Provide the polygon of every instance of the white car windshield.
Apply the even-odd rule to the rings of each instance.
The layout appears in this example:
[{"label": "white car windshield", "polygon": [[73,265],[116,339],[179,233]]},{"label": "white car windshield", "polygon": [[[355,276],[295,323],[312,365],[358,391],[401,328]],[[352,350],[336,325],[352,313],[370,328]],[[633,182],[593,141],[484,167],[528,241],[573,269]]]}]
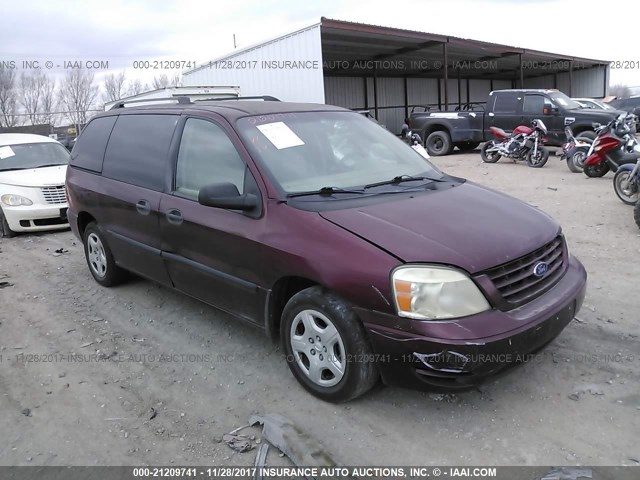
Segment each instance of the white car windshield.
[{"label": "white car windshield", "polygon": [[247,117],[238,120],[238,130],[251,154],[265,167],[284,192],[292,193],[318,190],[327,187],[342,189],[361,187],[368,184],[386,181],[398,176],[419,176],[439,180],[444,176],[439,170],[419,154],[384,128],[360,114],[351,112],[324,112],[298,112]]},{"label": "white car windshield", "polygon": [[6,146],[0,146],[0,171],[17,170],[39,168],[48,166],[67,165],[70,157],[69,153],[62,145],[55,143],[42,143],[22,144]]}]

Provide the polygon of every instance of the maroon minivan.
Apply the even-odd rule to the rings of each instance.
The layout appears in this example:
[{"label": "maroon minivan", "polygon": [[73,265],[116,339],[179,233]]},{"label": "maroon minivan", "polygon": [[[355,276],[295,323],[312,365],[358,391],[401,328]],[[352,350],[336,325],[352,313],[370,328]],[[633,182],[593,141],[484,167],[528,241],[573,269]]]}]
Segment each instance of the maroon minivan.
[{"label": "maroon minivan", "polygon": [[121,105],[90,120],[73,149],[67,180],[70,225],[83,242],[89,270],[97,282],[108,287],[124,279],[129,271],[180,291],[263,328],[269,336],[280,339],[292,374],[311,393],[328,401],[344,401],[365,393],[381,378],[387,384],[451,390],[471,386],[547,345],[573,319],[585,296],[586,273],[580,262],[569,254],[559,225],[542,211],[503,194],[445,174],[389,132],[362,115],[333,106],[265,101],[191,101],[179,99],[179,103],[125,108]]}]

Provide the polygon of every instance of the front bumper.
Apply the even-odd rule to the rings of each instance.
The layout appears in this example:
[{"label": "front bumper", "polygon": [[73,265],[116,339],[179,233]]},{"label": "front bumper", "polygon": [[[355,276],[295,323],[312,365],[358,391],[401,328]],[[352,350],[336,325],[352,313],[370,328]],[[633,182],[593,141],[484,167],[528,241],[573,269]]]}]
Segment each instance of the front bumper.
[{"label": "front bumper", "polygon": [[68,220],[66,215],[67,209],[67,203],[62,204],[50,205],[40,205],[36,204],[29,206],[16,206],[14,207],[2,205],[3,213],[11,229],[16,232],[31,232],[49,230],[53,230],[69,228]]},{"label": "front bumper", "polygon": [[492,310],[468,317],[447,321],[420,321],[363,309],[356,309],[367,330],[375,353],[375,358],[385,383],[415,388],[454,390],[467,388],[480,383],[486,378],[523,361],[557,337],[580,309],[585,296],[587,275],[583,265],[574,257],[570,257],[569,265],[563,278],[550,290],[522,307],[505,312]]}]

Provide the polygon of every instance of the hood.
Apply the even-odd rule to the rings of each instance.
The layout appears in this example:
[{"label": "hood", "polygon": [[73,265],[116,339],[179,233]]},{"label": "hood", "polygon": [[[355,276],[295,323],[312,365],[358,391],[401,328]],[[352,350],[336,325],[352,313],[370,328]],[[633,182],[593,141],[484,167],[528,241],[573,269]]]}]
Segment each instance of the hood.
[{"label": "hood", "polygon": [[0,184],[28,187],[39,187],[64,185],[67,165],[55,166],[21,170],[4,171],[0,171]]},{"label": "hood", "polygon": [[604,124],[608,123],[615,118],[621,114],[625,114],[626,112],[614,110],[583,109],[575,109],[571,110],[568,110],[568,116],[576,116],[576,118],[585,117]]},{"label": "hood", "polygon": [[369,241],[405,262],[427,262],[447,264],[459,267],[473,274],[515,259],[532,251],[550,241],[559,233],[560,227],[552,218],[538,209],[504,194],[468,182],[451,189],[418,195],[414,197],[356,208],[321,212],[323,218]]}]

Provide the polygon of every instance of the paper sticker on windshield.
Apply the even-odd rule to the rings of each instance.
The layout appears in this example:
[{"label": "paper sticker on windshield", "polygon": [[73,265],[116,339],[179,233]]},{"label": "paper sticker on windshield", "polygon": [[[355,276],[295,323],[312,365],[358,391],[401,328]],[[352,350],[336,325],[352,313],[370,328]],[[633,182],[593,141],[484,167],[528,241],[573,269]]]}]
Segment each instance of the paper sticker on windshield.
[{"label": "paper sticker on windshield", "polygon": [[283,122],[276,122],[272,123],[259,125],[257,127],[266,138],[278,149],[283,149],[291,147],[304,145],[304,142]]},{"label": "paper sticker on windshield", "polygon": [[10,146],[2,146],[4,147],[0,147],[0,159],[5,159],[10,157],[15,156],[15,154],[13,150],[12,150]]}]

